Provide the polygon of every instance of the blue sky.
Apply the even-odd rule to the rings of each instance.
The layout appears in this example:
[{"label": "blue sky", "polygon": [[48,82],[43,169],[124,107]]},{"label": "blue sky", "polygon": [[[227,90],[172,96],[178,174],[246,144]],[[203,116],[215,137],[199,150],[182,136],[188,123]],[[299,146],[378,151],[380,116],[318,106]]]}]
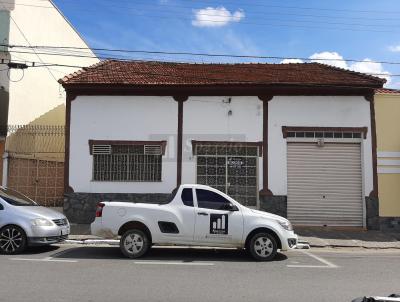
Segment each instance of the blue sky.
[{"label": "blue sky", "polygon": [[[173,51],[219,53],[246,55],[317,58],[321,59],[338,58],[346,58],[364,60],[400,62],[400,4],[398,0],[371,0],[325,1],[305,0],[301,1],[255,0],[242,1],[236,0],[201,0],[197,1],[189,0],[92,0],[88,1],[68,0],[54,0],[58,6],[91,46],[98,48],[116,48],[158,51]],[[275,60],[192,57],[188,56],[152,55],[137,54],[131,57],[138,59],[171,60],[205,62],[241,62],[245,61],[278,62],[282,60]],[[325,61],[331,64],[363,72],[400,74],[400,65],[374,64],[367,62],[356,64],[337,61]],[[400,77],[391,76],[389,87],[400,87]]]}]

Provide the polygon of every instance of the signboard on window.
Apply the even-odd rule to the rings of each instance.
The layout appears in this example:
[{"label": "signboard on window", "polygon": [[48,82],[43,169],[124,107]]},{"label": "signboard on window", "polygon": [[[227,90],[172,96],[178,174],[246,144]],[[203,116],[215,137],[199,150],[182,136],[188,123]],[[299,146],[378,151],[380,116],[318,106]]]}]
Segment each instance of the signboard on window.
[{"label": "signboard on window", "polygon": [[227,163],[228,165],[228,167],[237,168],[241,168],[244,164],[244,159],[241,157],[228,157]]}]

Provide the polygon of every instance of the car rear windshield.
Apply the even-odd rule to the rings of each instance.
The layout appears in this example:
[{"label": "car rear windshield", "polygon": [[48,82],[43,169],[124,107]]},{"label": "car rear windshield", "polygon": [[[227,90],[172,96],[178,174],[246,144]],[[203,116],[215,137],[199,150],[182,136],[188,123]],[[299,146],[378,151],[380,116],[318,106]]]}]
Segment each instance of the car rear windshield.
[{"label": "car rear windshield", "polygon": [[18,192],[11,189],[5,188],[0,188],[0,197],[5,201],[11,205],[16,206],[37,206],[37,204],[32,200],[26,196]]}]

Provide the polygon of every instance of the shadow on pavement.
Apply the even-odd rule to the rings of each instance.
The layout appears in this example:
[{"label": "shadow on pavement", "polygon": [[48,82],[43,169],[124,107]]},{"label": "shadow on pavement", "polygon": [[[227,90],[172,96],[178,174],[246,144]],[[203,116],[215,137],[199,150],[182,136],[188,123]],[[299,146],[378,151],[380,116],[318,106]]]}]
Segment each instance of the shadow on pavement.
[{"label": "shadow on pavement", "polygon": [[[224,249],[205,249],[183,248],[169,248],[155,247],[150,250],[147,255],[136,260],[180,261],[188,262],[211,261],[220,261],[225,262],[229,261],[236,262],[255,262],[244,250]],[[118,247],[103,247],[89,246],[87,247],[82,247],[72,248],[57,254],[51,256],[55,258],[72,259],[98,259],[121,260],[130,260],[123,256]],[[278,253],[273,261],[282,261],[287,259],[286,255]]]},{"label": "shadow on pavement", "polygon": [[25,255],[33,255],[50,252],[57,251],[60,247],[56,245],[48,245],[44,246],[32,246],[27,248],[22,254]]}]

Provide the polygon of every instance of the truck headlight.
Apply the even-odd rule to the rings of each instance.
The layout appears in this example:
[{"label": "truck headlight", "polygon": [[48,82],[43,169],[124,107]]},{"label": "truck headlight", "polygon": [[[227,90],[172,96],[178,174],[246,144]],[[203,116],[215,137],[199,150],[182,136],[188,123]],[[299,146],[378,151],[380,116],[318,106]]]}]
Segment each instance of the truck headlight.
[{"label": "truck headlight", "polygon": [[282,227],[283,228],[288,231],[292,231],[293,229],[292,224],[287,220],[285,221],[277,221]]},{"label": "truck headlight", "polygon": [[32,225],[35,226],[51,226],[54,224],[51,221],[43,218],[38,218],[31,220]]}]

